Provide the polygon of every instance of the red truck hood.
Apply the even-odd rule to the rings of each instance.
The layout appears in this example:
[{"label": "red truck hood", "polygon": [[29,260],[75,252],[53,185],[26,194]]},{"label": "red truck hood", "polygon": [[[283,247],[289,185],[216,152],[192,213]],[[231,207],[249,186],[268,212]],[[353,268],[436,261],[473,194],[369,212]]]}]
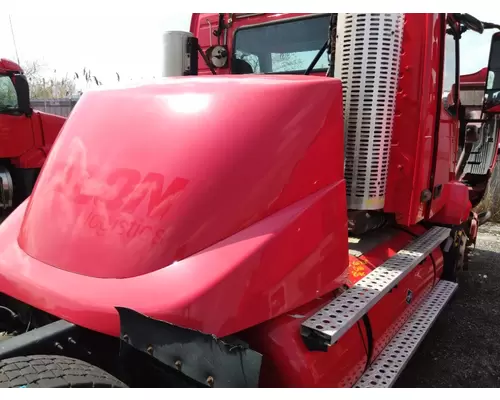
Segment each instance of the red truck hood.
[{"label": "red truck hood", "polygon": [[342,179],[342,157],[333,157],[332,149],[343,143],[336,135],[342,134],[341,87],[337,80],[326,78],[290,77],[208,77],[173,78],[160,83],[124,89],[99,90],[86,93],[79,101],[63,128],[45,164],[24,216],[19,236],[19,247],[33,258],[63,270],[92,277],[107,278],[125,278],[143,275],[184,259],[236,233],[258,221]]}]

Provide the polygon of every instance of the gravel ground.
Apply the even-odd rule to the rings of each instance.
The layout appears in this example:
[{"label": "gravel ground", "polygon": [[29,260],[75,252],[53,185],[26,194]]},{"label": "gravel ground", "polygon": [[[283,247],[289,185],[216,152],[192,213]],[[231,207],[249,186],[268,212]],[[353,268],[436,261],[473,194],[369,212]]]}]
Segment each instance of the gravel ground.
[{"label": "gravel ground", "polygon": [[434,387],[438,388],[461,387],[500,387],[500,224],[488,224],[481,226],[476,248],[470,256],[469,269],[460,276],[458,289],[450,303],[445,308],[420,347],[396,383],[396,387]]}]

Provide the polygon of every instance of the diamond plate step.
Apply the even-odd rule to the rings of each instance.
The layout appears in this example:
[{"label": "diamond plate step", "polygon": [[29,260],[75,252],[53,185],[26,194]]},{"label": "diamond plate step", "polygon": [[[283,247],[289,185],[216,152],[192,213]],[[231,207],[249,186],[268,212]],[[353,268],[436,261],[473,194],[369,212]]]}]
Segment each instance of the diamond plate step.
[{"label": "diamond plate step", "polygon": [[411,242],[405,247],[343,293],[302,323],[301,334],[308,339],[316,338],[329,345],[333,344],[360,319],[386,294],[450,235],[450,229],[442,227],[433,227]]},{"label": "diamond plate step", "polygon": [[400,374],[407,364],[430,329],[444,307],[448,302],[458,286],[456,283],[441,280],[404,325],[369,368],[361,377],[354,386],[356,388],[387,388],[393,386]]}]

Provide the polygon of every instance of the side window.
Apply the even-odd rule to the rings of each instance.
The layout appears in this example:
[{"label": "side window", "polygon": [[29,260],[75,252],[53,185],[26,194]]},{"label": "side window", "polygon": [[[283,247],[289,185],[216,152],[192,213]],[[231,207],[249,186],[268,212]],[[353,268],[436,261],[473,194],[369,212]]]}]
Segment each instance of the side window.
[{"label": "side window", "polygon": [[448,32],[445,36],[444,60],[443,93],[442,97],[444,108],[451,114],[453,114],[452,108],[453,104],[453,98],[452,89],[455,83],[456,73],[457,68],[456,61],[456,45],[454,37],[450,34]]}]

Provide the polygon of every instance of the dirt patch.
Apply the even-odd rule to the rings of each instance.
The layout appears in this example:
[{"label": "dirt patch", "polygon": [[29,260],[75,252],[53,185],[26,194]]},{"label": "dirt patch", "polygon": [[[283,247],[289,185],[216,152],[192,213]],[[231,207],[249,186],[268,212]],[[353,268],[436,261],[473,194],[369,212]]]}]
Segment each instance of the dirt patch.
[{"label": "dirt patch", "polygon": [[469,270],[460,276],[458,289],[453,299],[443,311],[417,352],[399,378],[396,387],[500,387],[500,224],[487,224],[481,227],[476,248],[470,256]]}]

